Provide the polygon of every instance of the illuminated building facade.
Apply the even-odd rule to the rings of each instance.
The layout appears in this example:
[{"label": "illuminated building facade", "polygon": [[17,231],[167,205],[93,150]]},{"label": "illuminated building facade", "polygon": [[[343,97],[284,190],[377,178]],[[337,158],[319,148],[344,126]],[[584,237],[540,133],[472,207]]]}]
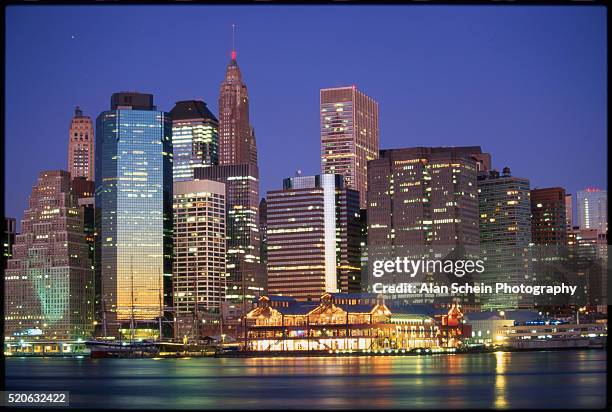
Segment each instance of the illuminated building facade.
[{"label": "illuminated building facade", "polygon": [[149,328],[147,323],[162,316],[164,303],[171,306],[172,232],[172,149],[171,143],[172,123],[168,114],[154,108],[152,95],[132,92],[114,93],[111,98],[111,109],[103,112],[97,117],[96,134],[96,184],[95,199],[97,242],[96,265],[101,283],[101,309],[109,325],[109,332],[116,335],[120,325],[122,333],[131,334],[134,323],[139,330],[135,334],[139,336],[150,336],[157,333],[157,326]]},{"label": "illuminated building facade", "polygon": [[[503,281],[513,285],[517,285],[523,283],[527,284],[532,281],[532,267],[529,249],[532,231],[531,226],[530,184],[528,179],[511,176],[510,168],[505,167],[502,174],[494,170],[478,175],[478,194],[480,221],[480,235],[481,249],[485,263],[485,271],[481,275],[481,281],[487,284],[492,284]],[[494,293],[481,295],[482,310],[495,309],[504,309],[529,308],[533,306],[533,297]]]},{"label": "illuminated building facade", "polygon": [[173,178],[174,182],[194,179],[194,169],[218,164],[218,121],[203,101],[196,100],[178,101],[170,112],[173,124],[172,129],[173,163]]},{"label": "illuminated building facade", "polygon": [[197,330],[194,326],[201,324],[206,314],[219,313],[220,306],[225,297],[226,277],[226,231],[225,222],[226,216],[225,185],[216,181],[204,180],[192,180],[194,181],[175,182],[173,189],[174,248],[173,269],[173,300],[176,318],[175,337],[193,336]]},{"label": "illuminated building facade", "polygon": [[264,291],[265,282],[264,275],[260,262],[260,250],[259,213],[258,209],[259,199],[259,183],[257,167],[249,164],[241,164],[239,165],[213,166],[196,170],[196,179],[214,180],[225,184],[226,192],[226,204],[227,214],[226,221],[227,243],[227,299],[237,302],[243,300],[243,286],[246,291],[245,298],[250,299]]},{"label": "illuminated building facade", "polygon": [[282,190],[269,191],[267,195],[268,281],[268,293],[290,296],[300,299],[315,298],[326,292],[359,292],[361,287],[359,197],[358,191],[345,188],[345,182],[342,175],[324,174],[313,176],[300,176],[284,179]]},{"label": "illuminated building facade", "polygon": [[368,186],[367,173],[368,161],[378,158],[379,146],[379,110],[377,102],[359,90],[354,86],[320,89],[321,144],[321,174],[339,174],[345,177],[348,188],[359,191],[361,208],[366,208],[366,195]]},{"label": "illuminated building facade", "polygon": [[594,188],[588,188],[584,190],[578,191],[576,196],[577,214],[577,225],[582,229],[597,229],[599,233],[607,234],[608,226],[607,201],[607,191]]},{"label": "illuminated building facade", "polygon": [[249,118],[249,99],[247,87],[242,78],[241,72],[236,59],[236,53],[233,49],[230,62],[227,67],[225,77],[221,85],[219,100],[219,165],[249,164],[257,165],[257,150],[254,130],[251,126]]},{"label": "illuminated building facade", "polygon": [[71,189],[71,180],[68,171],[57,170],[41,172],[33,189],[21,223],[22,233],[16,236],[12,257],[5,272],[4,310],[5,322],[5,336],[7,340],[71,340],[88,338],[93,330],[94,314],[94,275],[88,255],[88,247],[84,234],[82,210],[78,206],[77,199]]},{"label": "illuminated building facade", "polygon": [[455,348],[462,344],[463,336],[468,336],[469,326],[461,322],[462,314],[456,307],[451,308],[447,314],[438,319],[428,314],[404,312],[392,313],[381,297],[373,297],[367,294],[324,293],[318,301],[303,302],[290,297],[280,296],[261,296],[256,307],[247,314],[248,330],[247,348],[254,351],[323,351],[327,352],[350,351],[371,352],[397,350]]},{"label": "illuminated building facade", "polygon": [[6,269],[7,262],[12,256],[12,249],[17,234],[16,231],[16,218],[9,218],[5,217],[4,222],[4,230],[3,253],[4,258],[3,261],[3,268]]},{"label": "illuminated building facade", "polygon": [[530,193],[531,205],[531,216],[532,238],[533,243],[537,245],[567,245],[567,229],[566,198],[565,189],[558,187],[552,188],[532,189]]},{"label": "illuminated building facade", "polygon": [[565,198],[566,220],[566,230],[568,234],[572,231],[573,225],[573,214],[574,216],[573,209],[574,211],[573,202],[573,197],[570,193],[566,193]]},{"label": "illuminated building facade", "polygon": [[90,181],[94,181],[94,131],[92,122],[90,117],[84,115],[81,109],[77,105],[74,116],[71,122],[68,149],[68,170],[73,178],[78,177],[83,177]]},{"label": "illuminated building facade", "polygon": [[[478,215],[477,173],[490,165],[490,157],[477,146],[461,147],[422,147],[380,150],[380,158],[368,162],[367,248],[369,261],[394,259],[403,256],[410,256],[416,259],[460,255],[474,255],[478,252],[479,240]],[[448,295],[432,298],[420,295],[395,297],[408,298],[414,303],[448,302],[453,299],[466,303],[475,304],[473,296]],[[417,281],[443,283],[450,279],[446,276],[427,272]],[[368,287],[372,287],[374,280],[371,276],[368,280]],[[469,276],[463,279],[469,281]]]},{"label": "illuminated building facade", "polygon": [[267,252],[267,202],[265,198],[262,198],[259,204],[259,229],[261,241],[260,252],[260,261],[262,269],[264,272],[264,277],[266,284],[263,289],[267,291],[267,260],[268,262]]},{"label": "illuminated building facade", "polygon": [[400,149],[381,150],[380,158],[370,162],[368,168],[368,247],[392,245],[397,247],[415,245],[442,246],[452,246],[460,244],[468,246],[478,245],[479,236],[478,227],[478,200],[476,187],[478,163],[474,156],[482,153],[480,147],[447,147],[431,148],[423,147]]}]

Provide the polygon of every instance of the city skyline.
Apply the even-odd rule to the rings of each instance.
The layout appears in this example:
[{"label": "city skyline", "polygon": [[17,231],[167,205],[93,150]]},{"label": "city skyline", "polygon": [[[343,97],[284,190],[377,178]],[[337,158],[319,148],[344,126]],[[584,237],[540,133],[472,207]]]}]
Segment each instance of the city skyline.
[{"label": "city skyline", "polygon": [[[233,8],[195,8],[194,18],[185,8],[153,7],[139,10],[153,18],[164,13],[163,9],[200,20],[215,16],[219,17],[210,30],[215,39],[201,68],[206,74],[191,70],[182,80],[171,78],[166,82],[152,81],[158,71],[124,76],[126,84],[106,80],[104,68],[91,63],[85,71],[79,62],[58,78],[57,85],[37,90],[36,77],[31,91],[19,86],[32,69],[17,73],[34,55],[44,57],[49,44],[67,43],[66,53],[54,57],[58,67],[73,63],[72,53],[106,46],[90,42],[103,33],[86,24],[91,8],[71,8],[84,19],[71,28],[58,30],[54,23],[52,36],[33,38],[31,33],[19,33],[12,24],[32,22],[45,13],[58,13],[56,9],[41,10],[12,7],[7,10],[8,19],[7,42],[7,74],[7,177],[5,181],[6,215],[21,219],[30,186],[41,169],[67,168],[65,135],[75,106],[80,106],[84,113],[93,118],[103,110],[111,91],[133,89],[154,95],[159,110],[169,111],[176,101],[201,98],[218,115],[216,98],[223,67],[227,62],[231,48],[231,23],[237,23],[237,49],[251,97],[252,125],[257,130],[262,184],[260,194],[277,189],[281,180],[300,168],[306,174],[318,174],[320,146],[318,93],[321,88],[355,84],[380,104],[381,149],[398,147],[479,145],[494,157],[493,167],[499,170],[508,164],[519,175],[529,178],[533,188],[563,186],[569,194],[588,186],[606,187],[605,166],[605,75],[605,41],[599,41],[598,30],[605,30],[603,9],[583,7],[570,10],[530,7],[455,10],[456,14],[447,7],[405,8],[407,19],[426,20],[444,15],[448,26],[432,39],[424,39],[424,44],[402,43],[400,35],[387,28],[375,39],[386,38],[381,50],[372,51],[377,57],[387,54],[388,60],[378,59],[379,72],[368,74],[374,61],[362,69],[353,67],[362,60],[343,54],[344,62],[330,63],[332,69],[318,75],[300,70],[301,79],[290,95],[283,91],[282,82],[289,66],[309,56],[313,60],[325,59],[329,52],[324,49],[296,55],[297,45],[316,45],[318,33],[305,37],[296,22],[288,32],[282,30],[286,22],[282,20],[260,34],[261,25]],[[477,32],[460,32],[467,60],[462,66],[457,60],[459,72],[440,72],[446,59],[457,55],[449,29],[468,28],[470,21],[480,21]],[[34,122],[20,122],[29,112],[18,112],[20,107],[42,92],[55,109],[40,112],[42,129]],[[527,67],[502,67],[511,57],[494,50],[494,42],[501,42],[508,52],[528,54],[515,57],[517,61],[530,62],[524,58],[539,59]],[[509,31],[493,27],[496,19],[505,16],[530,30],[513,38]],[[304,155],[299,158],[279,156],[278,143],[287,141]],[[318,14],[315,7],[276,7],[278,15],[289,15],[303,8],[306,17]],[[63,90],[65,97],[53,99],[57,87],[64,87],[73,70],[90,79],[72,78],[73,88]],[[24,133],[33,141],[26,162],[18,153]],[[572,39],[560,21],[574,21],[575,32],[594,40]],[[379,9],[374,7],[374,16],[396,20],[390,7]],[[133,52],[139,38],[154,26],[143,24],[133,43],[124,49]],[[555,39],[556,29],[568,47],[558,50],[547,43]],[[79,80],[91,81],[95,77],[102,80],[92,88],[77,86]],[[387,82],[390,68],[409,74]],[[44,83],[51,84],[58,68],[48,67]],[[575,75],[584,80],[576,86],[560,82]],[[519,40],[527,34],[536,39],[527,49]],[[533,92],[529,99],[512,89],[513,85]],[[432,43],[448,53],[427,55]],[[328,33],[330,16],[321,20],[323,34]],[[20,49],[10,40],[14,34],[22,34]],[[52,27],[39,20],[34,26],[44,32]],[[419,80],[410,70],[417,74],[433,70],[434,74]],[[414,28],[401,30],[427,32],[419,21]],[[342,12],[360,18],[360,10],[349,9]],[[273,35],[275,31],[287,34],[283,42]],[[145,56],[137,65],[144,71],[148,61]],[[115,14],[114,8],[107,7],[96,12]],[[571,161],[575,167],[563,169],[557,166]],[[508,113],[512,101],[522,106]],[[487,41],[477,40],[478,34],[488,34]],[[511,68],[524,70],[521,76],[512,72]],[[336,15],[337,9],[327,7],[331,16]],[[478,67],[489,56],[489,66]],[[554,59],[562,59],[564,66],[560,68]],[[539,47],[546,51],[544,58],[538,54]],[[433,121],[441,114],[447,121]],[[287,104],[278,101],[279,96],[289,100]],[[441,74],[449,78],[434,81]],[[17,52],[27,50],[27,57]],[[146,45],[138,53],[146,53]]]}]

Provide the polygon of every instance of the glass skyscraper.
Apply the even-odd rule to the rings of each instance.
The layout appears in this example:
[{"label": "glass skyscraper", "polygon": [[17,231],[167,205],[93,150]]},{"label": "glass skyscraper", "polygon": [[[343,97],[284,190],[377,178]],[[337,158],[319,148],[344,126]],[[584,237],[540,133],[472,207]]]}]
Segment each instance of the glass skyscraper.
[{"label": "glass skyscraper", "polygon": [[174,182],[194,179],[194,169],[218,164],[218,121],[203,101],[196,100],[178,101],[170,112],[173,123],[172,137],[173,155],[173,178]]},{"label": "glass skyscraper", "polygon": [[132,92],[114,93],[111,99],[111,109],[98,115],[96,126],[96,181],[95,202],[97,235],[97,269],[101,284],[101,300],[100,304],[107,333],[117,334],[119,325],[123,334],[131,333],[133,323],[138,325],[137,336],[151,336],[157,334],[157,327],[142,321],[154,321],[162,315],[164,302],[169,305],[171,301],[172,233],[172,122],[168,113],[156,110],[152,95]]},{"label": "glass skyscraper", "polygon": [[588,189],[578,191],[576,197],[578,226],[582,229],[597,229],[598,233],[607,234],[608,225],[607,206],[607,191],[594,188],[586,188]]}]

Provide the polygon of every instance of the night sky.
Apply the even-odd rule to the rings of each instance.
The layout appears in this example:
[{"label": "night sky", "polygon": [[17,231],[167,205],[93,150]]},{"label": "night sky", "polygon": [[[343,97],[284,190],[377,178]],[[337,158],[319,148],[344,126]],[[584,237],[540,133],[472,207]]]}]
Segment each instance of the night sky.
[{"label": "night sky", "polygon": [[606,189],[607,146],[606,11],[604,7],[580,7],[284,6],[13,6],[6,9],[5,203],[7,216],[21,218],[32,186],[40,170],[67,168],[68,129],[76,104],[93,119],[109,107],[111,93],[126,90],[153,93],[158,109],[169,111],[177,100],[202,99],[217,113],[219,88],[231,53],[231,24],[236,23],[238,60],[250,93],[251,118],[257,137],[262,193],[282,187],[282,179],[301,169],[304,175],[320,172],[319,88],[353,84],[379,102],[381,148],[478,145],[492,154],[494,168],[510,167],[513,175],[530,178],[532,187],[564,186],[571,193],[591,185]]}]

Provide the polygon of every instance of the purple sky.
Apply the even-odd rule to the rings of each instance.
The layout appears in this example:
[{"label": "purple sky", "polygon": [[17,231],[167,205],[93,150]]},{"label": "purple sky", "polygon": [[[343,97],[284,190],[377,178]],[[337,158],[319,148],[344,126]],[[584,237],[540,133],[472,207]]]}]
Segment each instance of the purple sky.
[{"label": "purple sky", "polygon": [[607,114],[606,11],[604,7],[348,6],[14,6],[6,9],[5,208],[7,216],[21,217],[39,170],[67,168],[68,127],[76,104],[93,118],[109,107],[110,94],[124,89],[153,93],[158,108],[169,111],[177,100],[201,98],[217,113],[219,88],[231,50],[231,23],[237,24],[238,59],[251,96],[251,116],[258,144],[262,184],[260,193],[281,187],[282,179],[301,169],[305,175],[319,173],[319,88],[354,84],[380,103],[381,148],[446,145],[479,145],[492,154],[494,168],[511,167],[513,175],[530,178],[532,187],[562,186],[572,193],[587,186],[607,187]]}]

